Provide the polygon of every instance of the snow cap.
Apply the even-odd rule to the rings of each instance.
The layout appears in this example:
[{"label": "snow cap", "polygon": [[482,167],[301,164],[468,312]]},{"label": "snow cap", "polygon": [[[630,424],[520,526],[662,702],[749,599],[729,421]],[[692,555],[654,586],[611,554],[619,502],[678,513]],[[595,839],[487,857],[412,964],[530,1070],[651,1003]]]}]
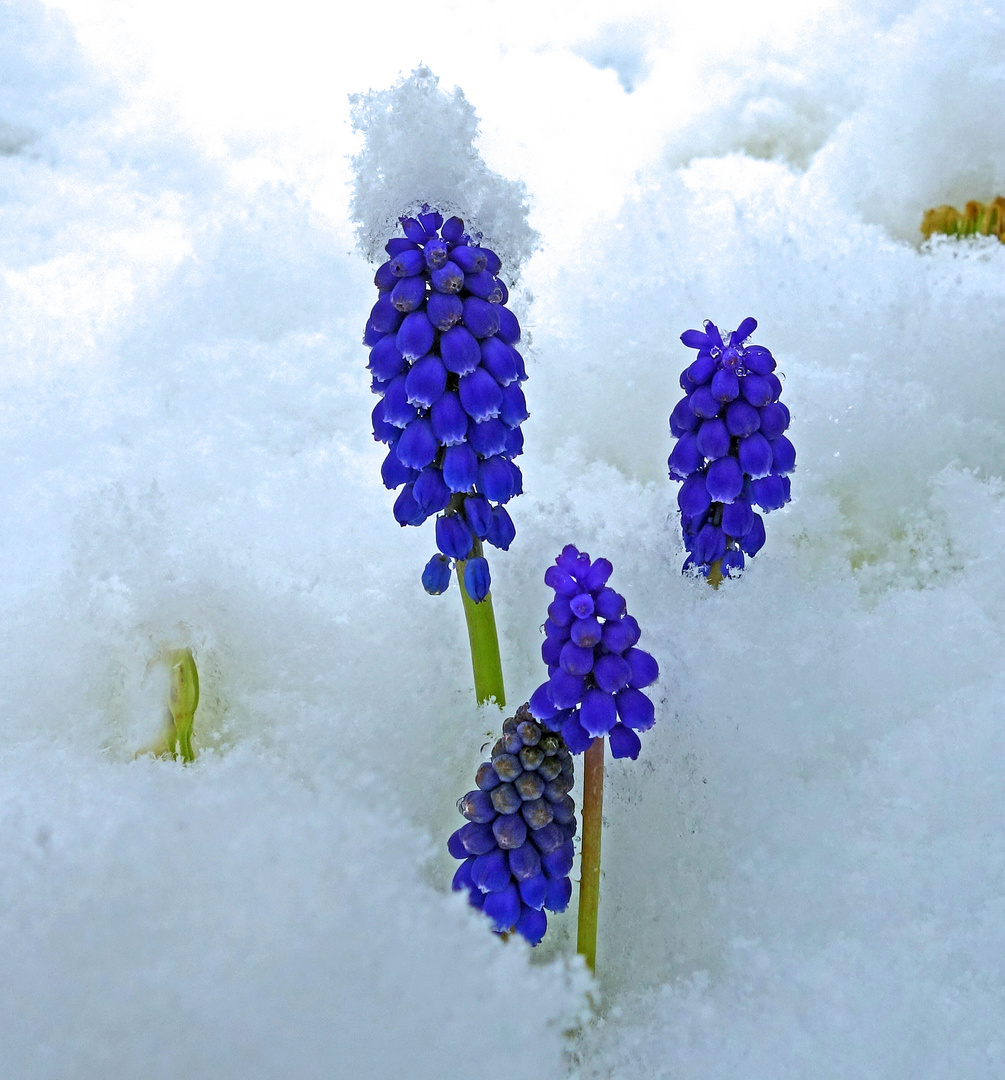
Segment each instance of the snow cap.
[{"label": "snow cap", "polygon": [[413,217],[427,205],[448,217],[455,214],[463,218],[470,234],[498,252],[512,284],[520,265],[537,246],[538,233],[529,226],[526,188],[522,181],[505,179],[489,169],[474,146],[479,124],[475,111],[459,87],[450,92],[439,89],[439,80],[426,66],[420,66],[393,87],[350,96],[353,127],[364,135],[363,148],[353,158],[355,186],[351,209],[361,250],[372,262],[378,259],[388,236],[396,234],[400,217]]}]

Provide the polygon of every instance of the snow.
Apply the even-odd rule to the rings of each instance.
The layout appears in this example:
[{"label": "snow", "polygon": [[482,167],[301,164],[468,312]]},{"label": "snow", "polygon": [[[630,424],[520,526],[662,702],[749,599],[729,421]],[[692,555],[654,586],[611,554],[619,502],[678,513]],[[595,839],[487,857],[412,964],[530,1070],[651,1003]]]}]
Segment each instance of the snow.
[{"label": "snow", "polygon": [[445,216],[462,215],[466,230],[500,255],[512,280],[537,243],[538,235],[527,223],[526,187],[519,181],[508,180],[488,169],[474,145],[478,124],[476,113],[459,88],[451,94],[439,89],[437,77],[426,67],[420,67],[389,90],[351,96],[353,128],[363,137],[363,147],[353,160],[355,183],[351,208],[362,250],[371,261],[384,261],[384,246],[389,236],[400,235],[399,218],[421,212],[426,205],[438,210]]},{"label": "snow", "polygon": [[[920,242],[923,209],[1003,193],[1001,4],[888,4],[700,5],[668,20],[659,3],[484,6],[446,2],[432,19],[394,2],[338,25],[305,1],[237,14],[228,4],[126,5],[107,0],[13,1],[0,7],[0,281],[2,453],[0,795],[0,1073],[21,1079],[464,1076],[502,1067],[513,1077],[996,1080],[1005,1069],[1005,845],[1002,840],[1005,434],[1002,370],[1005,247],[992,240]],[[497,940],[450,889],[445,839],[499,715],[474,709],[459,601],[424,595],[417,579],[434,546],[430,529],[398,529],[380,480],[361,330],[373,298],[372,267],[354,248],[354,214],[366,250],[393,216],[454,192],[458,210],[520,266],[528,367],[525,493],[511,504],[518,538],[491,566],[510,703],[539,685],[545,568],[567,541],[608,559],[663,673],[641,759],[608,766],[598,986],[573,957],[575,913],[555,918],[540,949]],[[727,329],[749,314],[780,363],[798,456],[791,505],[767,517],[767,543],[742,578],[715,591],[678,573],[684,557],[665,465],[685,329],[711,317]],[[202,684],[193,767],[133,755],[157,734],[169,647],[195,652]],[[399,152],[402,128],[376,122],[392,98],[405,118],[436,108],[435,133]],[[351,207],[351,157],[369,182]]]}]

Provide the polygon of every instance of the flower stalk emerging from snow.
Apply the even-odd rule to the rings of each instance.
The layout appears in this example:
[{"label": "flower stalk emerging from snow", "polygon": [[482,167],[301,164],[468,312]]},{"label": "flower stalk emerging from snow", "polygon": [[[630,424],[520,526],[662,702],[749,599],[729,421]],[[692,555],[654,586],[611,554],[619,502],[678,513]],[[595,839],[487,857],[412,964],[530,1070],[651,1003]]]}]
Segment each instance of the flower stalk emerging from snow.
[{"label": "flower stalk emerging from snow", "polygon": [[162,662],[166,660],[170,678],[163,733],[158,742],[138,753],[151,753],[159,757],[173,757],[187,763],[194,761],[195,753],[192,744],[194,717],[199,701],[199,680],[197,667],[190,649],[185,648],[168,651],[159,658]]},{"label": "flower stalk emerging from snow", "polygon": [[404,234],[387,242],[388,260],[379,267],[374,278],[380,294],[366,325],[363,343],[369,346],[373,389],[381,398],[373,412],[374,438],[388,445],[381,478],[389,489],[401,488],[393,509],[399,525],[419,525],[435,515],[437,552],[425,567],[421,583],[431,595],[445,592],[455,569],[466,613],[478,701],[505,703],[496,632],[489,591],[491,580],[483,543],[507,550],[516,532],[504,504],[522,492],[522,475],[514,460],[523,450],[522,422],[529,416],[521,384],[527,377],[522,357],[515,347],[521,336],[518,321],[506,307],[508,288],[498,276],[500,258],[465,234],[462,219],[428,212],[400,220]]},{"label": "flower stalk emerging from snow", "polygon": [[789,412],[778,399],[783,386],[774,373],[775,361],[766,347],[745,344],[758,324],[748,317],[730,334],[727,345],[714,323],[706,322],[704,331],[688,330],[680,338],[685,345],[698,351],[697,358],[681,373],[680,384],[685,393],[670,415],[670,429],[678,440],[668,460],[670,479],[683,482],[678,498],[687,557],[683,572],[696,569],[716,588],[723,579],[743,569],[745,556],[753,557],[763,546],[765,534],[762,517],[752,509],[755,505],[765,512],[780,508],[791,499],[788,474],[795,468],[795,450],[784,434],[789,424]]},{"label": "flower stalk emerging from snow", "polygon": [[596,969],[604,763],[604,737],[609,736],[612,757],[637,759],[642,745],[637,733],[652,728],[656,717],[653,703],[642,690],[656,682],[660,671],[654,657],[636,646],[641,634],[637,621],[626,612],[625,598],[606,585],[614,568],[606,558],[593,559],[569,544],[545,574],[545,583],[556,592],[544,626],[546,637],[541,653],[550,677],[532,695],[528,709],[546,727],[559,732],[573,754],[585,752],[585,759],[578,948],[592,971]]},{"label": "flower stalk emerging from snow", "polygon": [[927,240],[934,232],[955,236],[993,235],[1005,244],[1005,198],[998,196],[987,205],[973,200],[967,203],[963,212],[958,211],[954,206],[942,205],[925,211],[920,229]]},{"label": "flower stalk emerging from snow", "polygon": [[484,911],[497,933],[517,932],[537,946],[547,929],[547,911],[560,912],[567,908],[572,889],[569,873],[573,863],[573,839],[577,826],[574,801],[569,793],[573,785],[573,762],[561,736],[537,723],[525,705],[504,722],[502,736],[494,745],[490,760],[482,763],[476,774],[476,788],[458,800],[458,810],[469,822],[451,835],[447,845],[452,857],[463,861],[454,876],[453,890],[467,889],[471,905]]},{"label": "flower stalk emerging from snow", "polygon": [[199,680],[197,666],[190,650],[186,648],[172,651],[170,658],[171,681],[169,695],[169,710],[173,731],[169,728],[167,741],[172,754],[187,763],[194,761],[195,756],[192,744],[194,717],[199,701]]}]

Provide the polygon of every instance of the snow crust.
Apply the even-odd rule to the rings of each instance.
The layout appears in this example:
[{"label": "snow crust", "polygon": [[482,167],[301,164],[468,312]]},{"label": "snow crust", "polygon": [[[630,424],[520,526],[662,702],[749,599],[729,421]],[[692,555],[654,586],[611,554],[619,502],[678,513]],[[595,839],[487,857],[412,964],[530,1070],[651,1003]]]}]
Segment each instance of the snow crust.
[{"label": "snow crust", "polygon": [[527,193],[522,181],[506,179],[489,169],[474,146],[479,123],[474,109],[458,87],[451,94],[439,88],[439,80],[429,68],[421,66],[390,89],[351,96],[353,129],[363,134],[364,146],[354,158],[355,190],[351,206],[360,244],[370,261],[384,261],[383,247],[389,237],[401,234],[399,217],[414,215],[427,206],[447,216],[462,216],[467,232],[478,236],[502,258],[509,280],[516,277],[521,264],[536,246],[538,235],[527,223]]},{"label": "snow crust", "polygon": [[[584,5],[572,19],[519,3],[496,21],[468,5],[445,5],[443,25],[469,10],[471,38],[416,28],[423,52],[396,33],[392,50],[404,78],[355,102],[357,122],[368,118],[368,144],[353,134],[345,105],[325,169],[354,153],[360,179],[353,211],[318,175],[318,141],[290,142],[301,99],[278,89],[288,67],[240,66],[219,11],[197,48],[218,58],[220,84],[253,95],[275,89],[276,111],[225,130],[208,95],[204,114],[178,112],[162,83],[103,55],[92,10],[19,1],[0,7],[0,1076],[61,1080],[107,1077],[462,1077],[503,1063],[511,1077],[998,1080],[1005,1068],[1005,247],[993,241],[921,243],[916,228],[926,205],[1005,194],[1000,128],[1002,7],[996,3],[813,6],[796,17],[763,8],[702,5],[669,23],[654,4]],[[418,573],[434,548],[430,529],[396,529],[369,430],[372,401],[359,340],[373,296],[372,268],[351,251],[351,219],[369,250],[417,200],[457,199],[459,212],[515,267],[534,298],[523,310],[532,418],[526,424],[525,493],[512,505],[518,539],[491,565],[510,702],[517,703],[541,680],[542,573],[566,541],[611,559],[644,644],[660,660],[658,722],[637,761],[610,764],[604,840],[598,1013],[588,1012],[571,916],[558,917],[535,951],[499,940],[448,890],[455,809],[500,718],[472,708],[461,606],[453,590],[437,600],[421,592]],[[675,486],[665,480],[678,372],[691,354],[677,341],[684,328],[754,316],[783,374],[798,462],[791,505],[767,518],[767,544],[740,580],[713,592],[680,570]],[[157,734],[165,694],[164,650],[193,648],[203,681],[193,768],[133,756]],[[290,25],[303,37],[307,11],[294,3],[282,18],[243,24],[285,57]],[[345,35],[363,67],[387,68],[386,48],[358,28]],[[140,53],[160,47],[126,20]],[[182,36],[163,46],[184,73]],[[381,14],[397,27],[411,10],[392,4]]]}]

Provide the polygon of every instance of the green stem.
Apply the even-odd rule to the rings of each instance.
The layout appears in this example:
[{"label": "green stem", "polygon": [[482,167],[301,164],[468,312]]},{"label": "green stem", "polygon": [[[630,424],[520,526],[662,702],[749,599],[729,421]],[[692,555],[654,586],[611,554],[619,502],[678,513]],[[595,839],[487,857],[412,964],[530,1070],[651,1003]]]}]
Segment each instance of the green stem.
[{"label": "green stem", "polygon": [[194,658],[189,648],[172,651],[169,658],[171,669],[171,683],[169,697],[169,710],[173,727],[173,737],[169,740],[172,751],[186,763],[194,761],[195,755],[191,742],[194,723],[194,716],[199,700],[199,678]]},{"label": "green stem", "polygon": [[577,951],[583,955],[590,970],[595,974],[600,885],[604,763],[604,739],[598,736],[584,753],[584,785],[582,811],[582,832],[581,873],[579,901]]},{"label": "green stem", "polygon": [[[457,561],[456,572],[464,609],[468,633],[472,664],[476,701],[480,705],[493,699],[500,708],[505,706],[505,696],[496,625],[490,592],[481,602],[475,602],[468,593],[464,585],[464,561]],[[476,539],[471,557],[482,557],[482,542]]]},{"label": "green stem", "polygon": [[724,579],[721,569],[721,560],[718,560],[711,564],[707,579],[708,583],[712,588],[717,590]]}]

